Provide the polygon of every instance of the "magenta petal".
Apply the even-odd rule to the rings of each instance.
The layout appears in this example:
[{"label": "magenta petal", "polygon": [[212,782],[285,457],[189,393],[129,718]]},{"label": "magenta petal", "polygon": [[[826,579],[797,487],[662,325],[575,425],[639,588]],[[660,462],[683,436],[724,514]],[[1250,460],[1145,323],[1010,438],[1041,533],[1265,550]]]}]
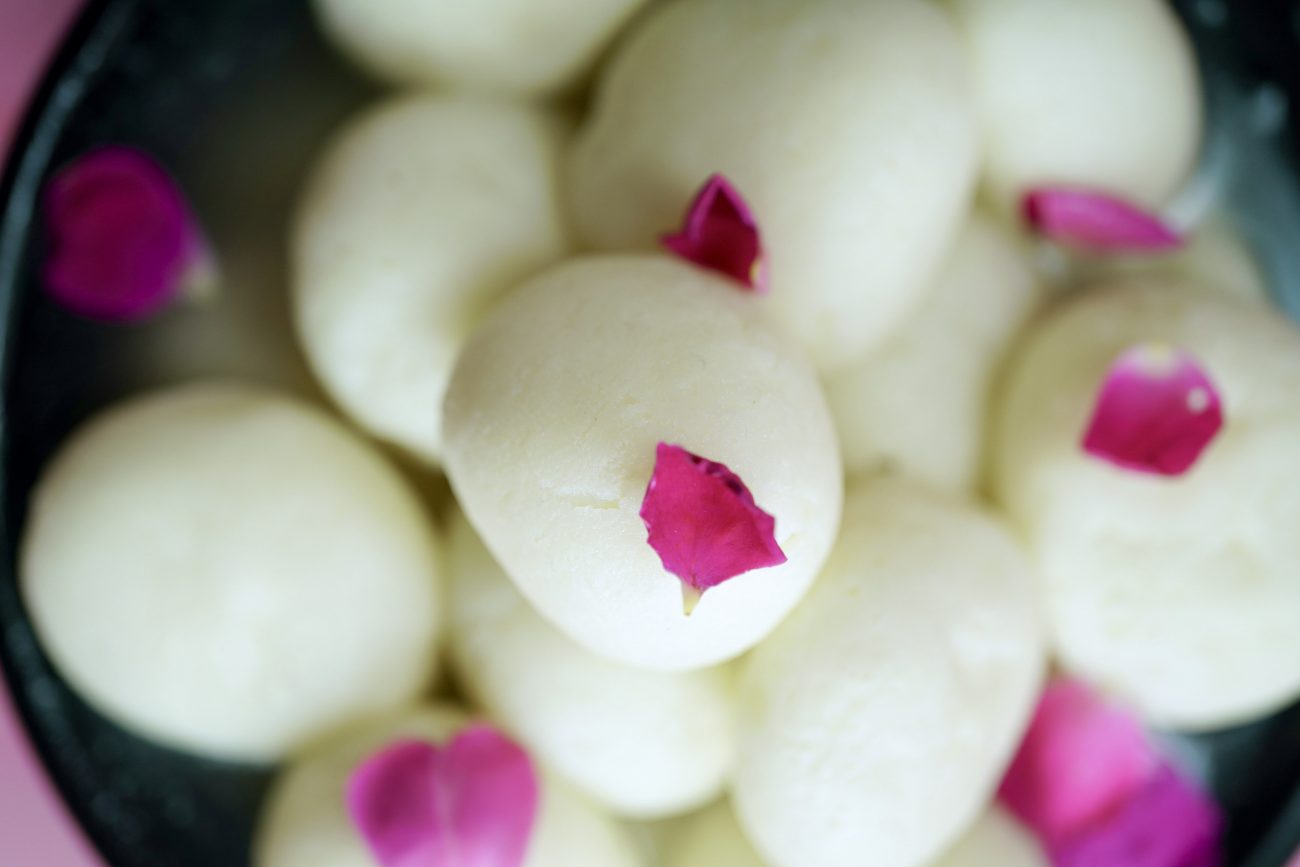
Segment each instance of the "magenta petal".
[{"label": "magenta petal", "polygon": [[1172,767],[1165,765],[1121,809],[1107,820],[1071,840],[1048,846],[1054,867],[1215,867],[1219,864],[1222,823],[1218,808],[1208,796],[1183,778]]},{"label": "magenta petal", "polygon": [[426,742],[407,741],[393,744],[364,762],[352,775],[347,789],[347,807],[354,823],[381,867],[520,867],[524,861],[537,812],[539,796],[536,773],[527,754],[513,742],[486,726],[470,726],[460,732],[445,749]]},{"label": "magenta petal", "polygon": [[1100,389],[1092,417],[1083,440],[1083,449],[1089,454],[1129,470],[1167,476],[1180,476],[1191,468],[1225,423],[1220,393],[1194,357],[1187,352],[1145,345],[1127,350],[1112,364]]},{"label": "magenta petal", "polygon": [[1039,188],[1028,193],[1021,202],[1025,219],[1035,231],[1064,245],[1098,251],[1111,252],[1131,251],[1158,252],[1180,247],[1184,242],[1183,237],[1152,215],[1133,205],[1118,198],[1095,192],[1064,188]]},{"label": "magenta petal", "polygon": [[648,542],[659,556],[665,569],[680,578],[686,587],[699,593],[750,570],[778,565],[787,560],[775,539],[775,519],[756,505],[753,496],[738,476],[723,465],[692,454],[681,447],[660,442],[657,447],[655,467],[643,500],[640,514],[648,531]]},{"label": "magenta petal", "polygon": [[1001,802],[1050,846],[1115,812],[1148,782],[1157,770],[1159,762],[1137,718],[1106,702],[1080,682],[1059,679],[1046,687],[1027,733],[998,791]]},{"label": "magenta petal", "polygon": [[768,290],[767,270],[759,231],[751,210],[734,186],[721,174],[713,174],[696,195],[685,218],[683,228],[677,233],[663,236],[660,241],[667,250],[698,266],[719,272],[761,294]]},{"label": "magenta petal", "polygon": [[176,184],[158,164],[145,154],[124,147],[109,147],[87,153],[54,176],[45,192],[45,208],[51,247],[42,273],[48,293],[72,312],[91,318],[110,321],[137,321],[152,315],[173,300],[190,283],[208,271],[207,248],[197,223]]}]

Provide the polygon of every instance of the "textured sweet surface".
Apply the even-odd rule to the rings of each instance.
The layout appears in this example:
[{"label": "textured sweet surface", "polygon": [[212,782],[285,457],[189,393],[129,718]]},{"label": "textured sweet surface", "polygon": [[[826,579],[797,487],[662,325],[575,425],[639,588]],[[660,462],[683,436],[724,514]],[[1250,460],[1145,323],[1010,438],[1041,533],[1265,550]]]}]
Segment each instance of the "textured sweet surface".
[{"label": "textured sweet surface", "polygon": [[993,793],[1034,706],[1045,661],[1032,571],[1027,558],[1002,526],[973,507],[899,482],[876,481],[851,492],[846,502],[843,534],[812,593],[787,621],[746,660],[737,714],[742,731],[733,793],[742,825],[773,867],[857,867],[868,850],[878,867],[918,867],[953,843]]},{"label": "textured sweet surface", "polygon": [[775,324],[797,337],[821,368],[842,364],[882,339],[916,303],[965,212],[976,173],[976,129],[968,69],[957,33],[940,9],[907,0],[810,0],[694,0],[665,4],[634,30],[603,73],[592,115],[573,147],[568,185],[577,229],[585,243],[601,249],[642,249],[676,226],[695,192],[715,171],[727,175],[753,209],[770,257],[771,296],[763,302]]},{"label": "textured sweet surface", "polygon": [[991,806],[944,855],[932,863],[931,867],[1049,867],[1049,862],[1039,845],[1028,831],[1000,808]]},{"label": "textured sweet surface", "polygon": [[765,867],[764,863],[746,838],[736,819],[729,803],[721,802],[689,819],[681,830],[670,839],[662,867]]},{"label": "textured sweet surface", "polygon": [[[463,509],[509,576],[544,616],[589,649],[629,664],[658,669],[693,669],[723,661],[755,645],[800,600],[823,562],[838,527],[842,494],[841,467],[828,409],[814,374],[799,354],[764,326],[753,295],[689,265],[663,257],[613,256],[573,260],[548,271],[508,297],[470,341],[456,369],[445,406],[446,467]],[[660,442],[671,442],[725,464],[742,477],[758,503],[776,519],[776,538],[789,560],[782,565],[748,572],[710,590],[689,618],[683,613],[681,581],[662,567],[638,514]]]},{"label": "textured sweet surface", "polygon": [[530,94],[554,91],[573,83],[644,0],[403,0],[314,0],[323,29],[353,58],[377,75],[401,84],[428,85],[448,84],[495,91]]},{"label": "textured sweet surface", "polygon": [[507,100],[458,95],[398,97],[369,110],[339,132],[316,168],[298,212],[294,241],[294,305],[299,335],[314,370],[337,401],[365,427],[431,463],[440,456],[440,406],[451,369],[467,335],[498,295],[568,250],[557,193],[557,162],[561,139],[560,123],[540,110]]},{"label": "textured sweet surface", "polygon": [[[264,813],[254,855],[255,867],[374,867],[375,862],[346,813],[344,797],[348,776],[369,754],[396,740],[429,739],[442,743],[470,721],[462,712],[443,706],[417,708],[375,721],[320,746],[289,766],[273,789]],[[621,828],[551,779],[544,777],[538,814],[523,867],[637,867],[638,862],[632,842]]]},{"label": "textured sweet surface", "polygon": [[1091,187],[1155,208],[1165,203],[1187,176],[1198,154],[1202,123],[1199,78],[1187,36],[1164,0],[948,0],[967,36],[984,130],[986,182],[995,199],[1012,208],[1031,186],[1065,184]]},{"label": "textured sweet surface", "polygon": [[[1294,636],[1296,611],[1300,611],[1300,538],[1295,531],[1300,492],[1300,336],[1289,323],[1260,306],[1218,298],[1185,284],[1138,278],[1095,289],[1037,326],[1012,362],[998,412],[995,479],[998,498],[1030,540],[1041,566],[1056,649],[1067,668],[1129,702],[1153,725],[1197,729],[1230,725],[1268,712],[1300,693],[1300,655],[1276,652]],[[1115,358],[1131,346],[1152,342],[1192,352],[1218,386],[1227,424],[1186,475],[1170,478],[1131,472],[1087,455],[1080,446],[1101,383]]]},{"label": "textured sweet surface", "polygon": [[458,682],[546,764],[614,812],[645,818],[680,812],[696,807],[718,796],[732,765],[734,739],[730,672],[718,668],[686,672],[653,672],[618,664],[583,649],[537,614],[511,583],[462,516],[456,516],[449,538],[449,643]]},{"label": "textured sweet surface", "polygon": [[888,468],[945,490],[968,492],[976,487],[985,441],[985,421],[994,377],[1011,340],[1029,316],[1041,296],[1022,249],[1007,231],[984,217],[976,216],[961,233],[919,309],[880,348],[826,378],[827,395],[836,424],[846,470],[853,474]]},{"label": "textured sweet surface", "polygon": [[72,438],[46,472],[34,499],[22,554],[21,589],[45,648],[68,681],[101,712],[146,737],[203,754],[249,761],[273,760],[339,724],[410,701],[429,681],[438,626],[436,551],[422,510],[395,472],[363,442],[314,409],[253,386],[207,383],[158,392],[128,402],[96,418]]}]

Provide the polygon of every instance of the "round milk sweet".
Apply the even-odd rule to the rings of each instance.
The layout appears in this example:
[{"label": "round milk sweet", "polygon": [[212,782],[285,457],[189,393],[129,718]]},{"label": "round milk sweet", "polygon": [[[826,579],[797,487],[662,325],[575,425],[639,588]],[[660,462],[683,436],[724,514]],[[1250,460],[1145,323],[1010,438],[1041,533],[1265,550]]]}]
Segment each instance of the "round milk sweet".
[{"label": "round milk sweet", "polygon": [[729,803],[720,802],[685,821],[684,827],[672,837],[668,845],[663,867],[767,867],[745,836],[736,819]]},{"label": "round milk sweet", "polygon": [[[345,795],[348,780],[355,768],[377,750],[398,740],[427,739],[443,745],[471,720],[462,711],[444,706],[419,707],[373,721],[312,750],[292,763],[278,779],[264,805],[254,846],[253,863],[258,867],[374,867],[376,862],[346,812]],[[634,844],[622,827],[542,772],[538,811],[522,867],[641,867]]]},{"label": "round milk sweet", "polygon": [[944,855],[932,863],[929,867],[1050,867],[1050,863],[1040,846],[1029,831],[998,806],[991,806]]},{"label": "round milk sweet", "polygon": [[566,242],[557,194],[556,165],[561,136],[558,123],[540,110],[510,100],[463,96],[400,96],[366,112],[338,133],[316,168],[298,210],[293,247],[294,312],[298,331],[311,365],[331,395],[366,428],[429,463],[440,457],[440,407],[452,366],[468,333],[502,291],[565,252]]},{"label": "round milk sweet", "polygon": [[[1146,277],[1096,288],[1036,327],[1010,364],[1004,396],[997,413],[995,494],[1032,543],[1042,570],[1056,651],[1066,668],[1122,698],[1154,725],[1177,728],[1217,728],[1256,718],[1300,695],[1300,655],[1277,652],[1293,637],[1300,604],[1300,536],[1295,531],[1300,501],[1300,335],[1282,316],[1260,305],[1215,297],[1188,285]],[[1225,425],[1188,471],[1176,477],[1126,470],[1086,453],[1080,446],[1102,383],[1119,354],[1141,345],[1167,346],[1192,354],[1222,397]]]},{"label": "round milk sweet", "polygon": [[113,407],[87,424],[64,446],[37,486],[21,556],[21,591],[42,644],[64,677],[99,711],[137,733],[174,747],[228,760],[271,761],[353,718],[401,706],[425,688],[432,673],[438,629],[437,558],[427,519],[403,481],[378,454],[327,415],[274,392],[250,385],[206,382],[157,392]]},{"label": "round milk sweet", "polygon": [[[753,646],[802,598],[828,553],[837,529],[842,495],[842,471],[829,412],[813,371],[800,353],[765,326],[752,295],[709,273],[664,256],[608,256],[573,260],[550,269],[506,298],[468,343],[452,379],[443,412],[447,471],[463,510],[505,571],[545,618],[592,651],[634,666],[675,671],[724,662]],[[661,442],[679,446],[738,473],[759,507],[775,518],[775,538],[787,557],[786,563],[743,573],[708,591],[689,617],[683,610],[682,582],[663,567],[639,514]]]},{"label": "round milk sweet", "polygon": [[654,818],[687,811],[718,797],[729,774],[734,754],[732,678],[726,670],[714,668],[685,672],[660,672],[631,668],[589,652],[545,621],[517,591],[461,515],[457,515],[449,537],[449,645],[458,680],[478,704],[503,723],[540,760],[612,812],[640,818]]},{"label": "round milk sweet", "polygon": [[764,302],[772,321],[798,339],[821,369],[841,365],[881,340],[913,309],[966,211],[977,170],[977,136],[969,69],[959,37],[942,9],[910,0],[680,0],[653,11],[629,37],[603,74],[591,116],[572,149],[568,186],[576,227],[585,243],[601,249],[642,249],[679,224],[694,193],[714,172],[724,174],[752,207],[766,249],[773,292]]},{"label": "round milk sweet", "polygon": [[314,5],[323,28],[341,48],[373,73],[396,83],[420,85],[446,84],[473,89],[536,95],[564,88],[584,73],[607,43],[644,0],[356,0],[315,0]]},{"label": "round milk sweet", "polygon": [[882,346],[826,378],[827,397],[835,420],[846,470],[852,474],[887,469],[954,492],[973,491],[979,481],[987,407],[993,380],[1008,344],[1031,313],[1040,297],[1034,276],[1020,247],[1007,231],[983,217],[975,217],[962,232],[919,309]]},{"label": "round milk sweet", "polygon": [[1010,208],[1033,186],[1080,186],[1122,197],[1150,207],[1161,206],[1177,191],[1193,167],[1199,151],[1202,123],[1201,96],[1195,58],[1187,37],[1166,0],[948,0],[968,40],[983,126],[986,182],[995,199]]},{"label": "round milk sweet", "polygon": [[1045,658],[1033,569],[1005,527],[972,505],[897,480],[877,480],[851,491],[846,500],[843,530],[828,563],[809,597],[746,661],[741,680],[739,753],[732,794],[743,829],[771,867],[912,867],[925,864],[955,842],[993,794],[1035,706]]}]

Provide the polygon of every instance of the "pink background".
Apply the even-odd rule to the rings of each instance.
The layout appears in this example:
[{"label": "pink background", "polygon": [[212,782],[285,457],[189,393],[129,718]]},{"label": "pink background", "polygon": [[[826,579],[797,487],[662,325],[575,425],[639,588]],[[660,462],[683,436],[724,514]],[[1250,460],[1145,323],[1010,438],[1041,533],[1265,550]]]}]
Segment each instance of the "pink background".
[{"label": "pink background", "polygon": [[[0,864],[16,867],[98,867],[100,863],[43,774],[39,764],[31,752],[5,687],[0,683]],[[25,108],[26,101],[53,49],[81,0],[0,0],[0,163],[7,152],[15,126]]]}]

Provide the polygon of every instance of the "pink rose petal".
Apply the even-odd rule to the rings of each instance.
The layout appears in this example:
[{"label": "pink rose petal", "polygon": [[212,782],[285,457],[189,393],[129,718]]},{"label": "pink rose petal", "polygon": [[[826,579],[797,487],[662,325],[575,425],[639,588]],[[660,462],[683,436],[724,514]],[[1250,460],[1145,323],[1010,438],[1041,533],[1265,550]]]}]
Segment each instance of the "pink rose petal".
[{"label": "pink rose petal", "polygon": [[1216,867],[1220,862],[1221,817],[1217,805],[1199,789],[1181,777],[1172,767],[1164,766],[1110,818],[1070,840],[1048,847],[1054,867]]},{"label": "pink rose petal", "polygon": [[1137,251],[1142,252],[1160,252],[1183,246],[1184,238],[1153,215],[1119,198],[1085,190],[1065,188],[1039,188],[1029,192],[1021,202],[1025,219],[1035,231],[1063,245],[1103,252]]},{"label": "pink rose petal", "polygon": [[1083,449],[1089,454],[1131,471],[1176,477],[1188,471],[1220,431],[1225,421],[1220,393],[1194,357],[1187,352],[1154,346],[1139,346],[1126,351],[1113,363],[1100,389],[1092,417],[1083,440]]},{"label": "pink rose petal", "polygon": [[489,727],[478,725],[465,728],[445,747],[419,741],[396,742],[364,762],[351,776],[346,795],[349,813],[380,867],[520,867],[524,861],[537,813],[539,796],[536,772],[527,754],[517,745]]},{"label": "pink rose petal", "polygon": [[1110,704],[1078,681],[1056,680],[1046,688],[1024,740],[999,790],[999,800],[1037,836],[1055,867],[1215,867],[1218,863],[1222,819],[1217,805],[1167,759],[1162,757],[1135,717]]},{"label": "pink rose petal", "polygon": [[1157,772],[1159,761],[1137,719],[1100,698],[1081,682],[1061,679],[1047,685],[1025,737],[1000,787],[999,799],[1046,843],[1063,840],[1116,811]]},{"label": "pink rose petal", "polygon": [[176,184],[158,164],[143,153],[122,147],[108,147],[86,154],[56,174],[45,191],[45,207],[51,248],[44,266],[44,283],[49,294],[73,313],[95,319],[127,322],[141,320],[159,311],[184,290],[202,290],[213,278],[207,248],[197,223]]},{"label": "pink rose petal", "polygon": [[703,592],[745,572],[784,563],[787,559],[775,539],[775,519],[758,507],[741,479],[722,464],[699,457],[678,446],[660,442],[657,447],[655,467],[643,500],[640,514],[647,528],[649,545],[657,552],[665,569],[681,579],[688,613]]},{"label": "pink rose petal", "polygon": [[701,267],[719,272],[761,294],[768,292],[767,270],[759,230],[751,210],[734,186],[723,175],[715,174],[709,178],[693,200],[681,231],[661,237],[662,246],[680,257]]}]

